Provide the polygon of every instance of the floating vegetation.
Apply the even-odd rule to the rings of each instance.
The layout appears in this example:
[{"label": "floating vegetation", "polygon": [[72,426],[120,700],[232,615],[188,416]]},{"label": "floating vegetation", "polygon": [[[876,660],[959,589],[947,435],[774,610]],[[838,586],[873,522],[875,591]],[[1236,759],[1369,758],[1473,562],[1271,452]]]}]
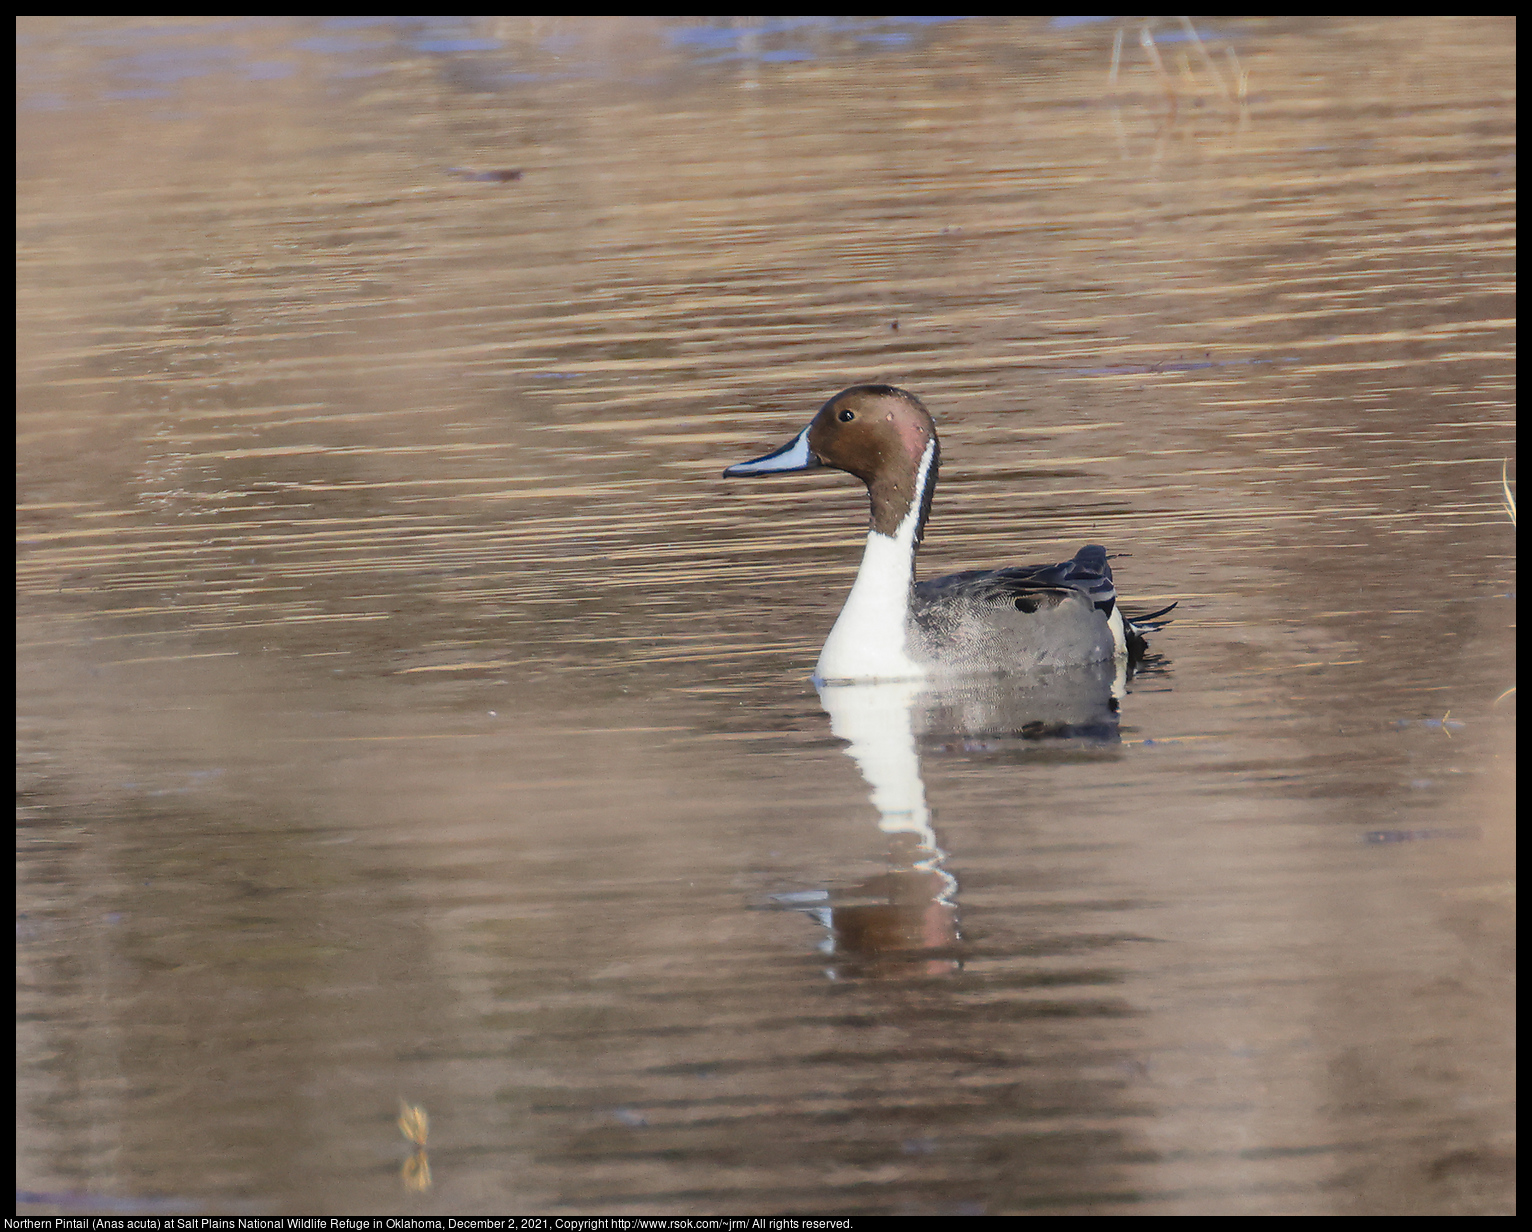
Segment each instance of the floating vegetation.
[{"label": "floating vegetation", "polygon": [[409,1104],[401,1098],[398,1125],[403,1136],[417,1147],[424,1148],[426,1144],[429,1122],[428,1115],[422,1107]]},{"label": "floating vegetation", "polygon": [[1428,718],[1413,720],[1402,719],[1394,720],[1391,725],[1397,729],[1403,729],[1413,726],[1441,730],[1450,737],[1451,730],[1462,730],[1465,726],[1464,722],[1456,720],[1450,720],[1450,709],[1440,718]]},{"label": "floating vegetation", "polygon": [[401,1168],[401,1178],[406,1188],[413,1192],[423,1192],[431,1187],[432,1181],[428,1160],[425,1149],[430,1119],[423,1107],[407,1103],[401,1098],[397,1124],[404,1137],[413,1145],[414,1149]]}]

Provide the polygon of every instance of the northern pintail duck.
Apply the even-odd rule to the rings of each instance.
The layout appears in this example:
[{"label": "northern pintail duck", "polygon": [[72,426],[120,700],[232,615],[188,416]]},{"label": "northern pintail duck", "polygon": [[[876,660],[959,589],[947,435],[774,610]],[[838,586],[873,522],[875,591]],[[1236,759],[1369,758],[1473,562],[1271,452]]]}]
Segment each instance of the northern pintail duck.
[{"label": "northern pintail duck", "polygon": [[877,384],[853,386],[828,399],[804,430],[776,451],[725,469],[724,477],[753,476],[830,466],[855,475],[868,486],[872,518],[863,559],[850,593],[821,651],[814,676],[822,682],[903,680],[937,676],[1028,672],[1100,662],[1143,651],[1142,633],[1160,627],[1148,623],[1171,608],[1123,621],[1105,548],[1089,544],[1064,563],[963,572],[915,583],[914,561],[931,505],[941,455],[934,420],[918,398],[900,388]]}]

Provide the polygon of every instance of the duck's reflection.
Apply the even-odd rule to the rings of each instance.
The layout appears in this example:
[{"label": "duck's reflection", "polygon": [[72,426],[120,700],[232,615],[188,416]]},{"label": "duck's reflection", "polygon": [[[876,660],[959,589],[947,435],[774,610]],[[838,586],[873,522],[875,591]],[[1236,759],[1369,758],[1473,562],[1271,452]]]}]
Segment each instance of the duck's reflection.
[{"label": "duck's reflection", "polygon": [[868,786],[879,829],[886,838],[887,870],[850,888],[779,896],[779,904],[809,911],[827,931],[822,950],[834,959],[830,975],[943,975],[961,969],[957,880],[943,867],[946,855],[937,842],[921,770],[921,753],[990,754],[1085,746],[1105,747],[1119,743],[1118,700],[1125,683],[1122,666],[1107,662],[1023,678],[1003,677],[947,682],[930,681],[818,684],[818,693],[834,734],[844,742]]},{"label": "duck's reflection", "polygon": [[844,741],[868,785],[880,829],[887,837],[888,868],[857,886],[831,893],[816,913],[829,932],[823,948],[840,963],[853,962],[866,973],[940,975],[957,969],[960,961],[953,951],[958,940],[957,883],[942,866],[945,854],[938,846],[925,796],[912,713],[925,688],[922,682],[819,685],[820,701],[829,715],[832,732]]}]

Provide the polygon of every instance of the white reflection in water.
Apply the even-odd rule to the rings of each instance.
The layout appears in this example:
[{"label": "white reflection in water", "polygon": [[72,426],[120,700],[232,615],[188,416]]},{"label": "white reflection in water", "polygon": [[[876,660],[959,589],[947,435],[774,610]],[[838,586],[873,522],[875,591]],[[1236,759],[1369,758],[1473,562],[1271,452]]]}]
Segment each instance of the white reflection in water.
[{"label": "white reflection in water", "polygon": [[[824,949],[837,956],[876,960],[881,974],[935,974],[957,970],[961,964],[949,951],[959,942],[957,880],[942,867],[947,854],[938,843],[922,773],[921,751],[995,752],[1047,742],[1105,746],[1118,743],[1118,711],[1128,669],[1126,660],[1038,674],[1024,679],[997,677],[958,682],[907,681],[816,685],[831,727],[864,778],[880,831],[887,837],[887,872],[848,890],[821,896],[813,912],[829,933]],[[788,905],[802,904],[804,896],[792,895]]]}]

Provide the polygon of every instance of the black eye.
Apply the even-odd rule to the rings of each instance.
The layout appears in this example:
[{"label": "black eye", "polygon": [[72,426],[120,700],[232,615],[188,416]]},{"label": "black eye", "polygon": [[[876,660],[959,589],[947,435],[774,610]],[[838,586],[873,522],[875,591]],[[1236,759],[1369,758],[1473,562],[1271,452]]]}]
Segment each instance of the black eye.
[{"label": "black eye", "polygon": [[843,409],[838,412],[837,418],[843,423],[852,421],[855,417],[855,413],[851,410],[847,409]]}]

